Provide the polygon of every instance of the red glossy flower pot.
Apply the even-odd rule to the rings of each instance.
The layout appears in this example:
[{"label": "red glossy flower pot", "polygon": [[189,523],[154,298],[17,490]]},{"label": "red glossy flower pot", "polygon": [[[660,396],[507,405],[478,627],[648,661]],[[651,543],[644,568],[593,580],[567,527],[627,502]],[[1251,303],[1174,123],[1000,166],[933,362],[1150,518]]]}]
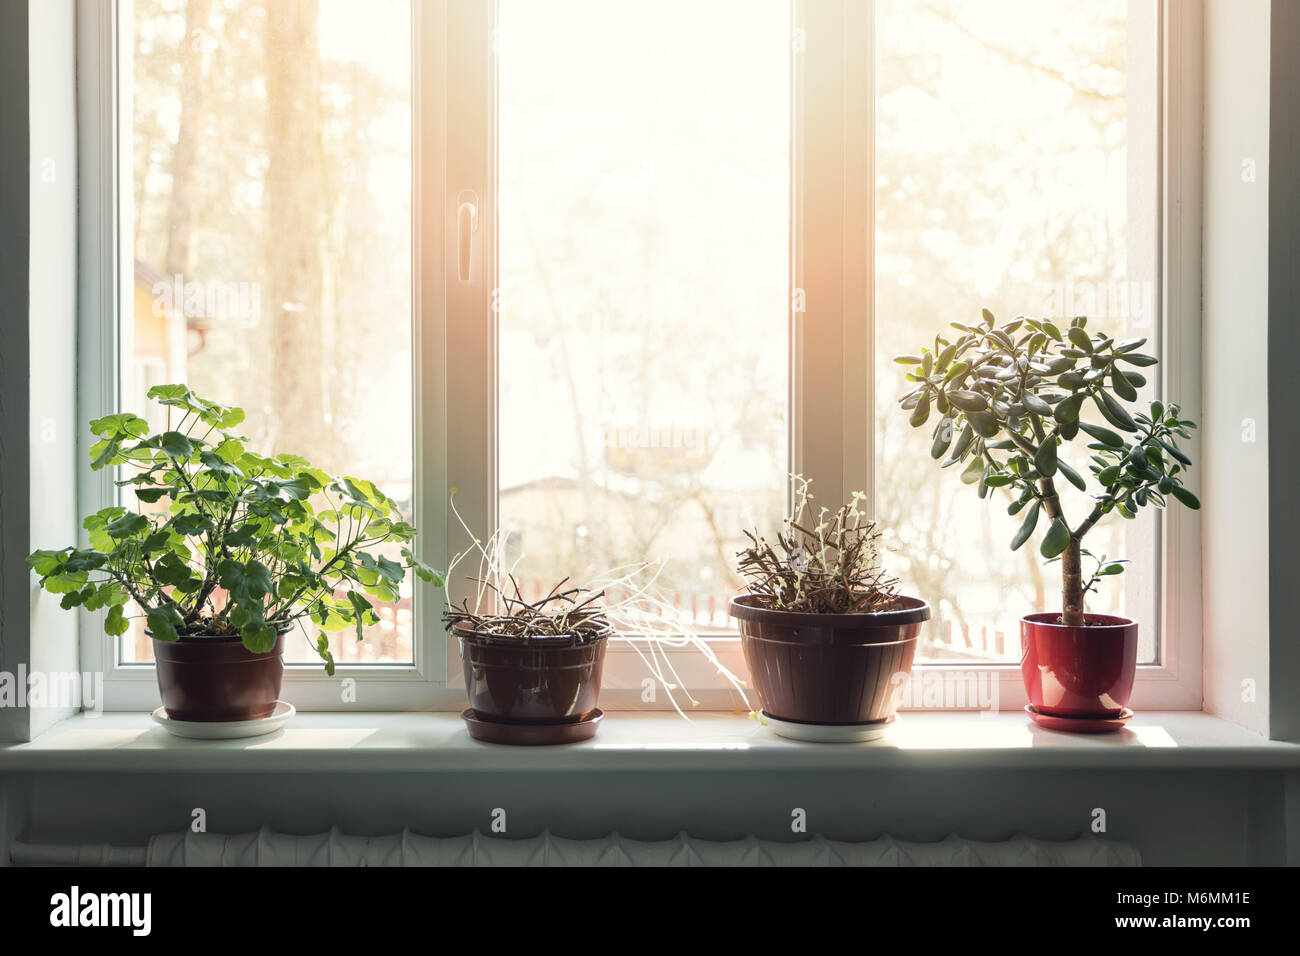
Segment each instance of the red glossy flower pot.
[{"label": "red glossy flower pot", "polygon": [[1075,627],[1056,623],[1060,618],[1059,612],[1044,612],[1027,615],[1021,619],[1022,675],[1031,705],[1040,713],[1066,717],[1115,717],[1122,713],[1132,694],[1138,649],[1138,624],[1126,618],[1097,614],[1086,614],[1087,626]]},{"label": "red glossy flower pot", "polygon": [[757,605],[756,597],[746,594],[731,599],[730,613],[739,623],[743,652],[764,713],[779,720],[816,724],[849,725],[880,722],[893,716],[913,661],[922,624],[930,618],[930,607],[922,600],[906,597],[899,610],[871,614],[810,614],[767,609]]},{"label": "red glossy flower pot", "polygon": [[597,707],[607,641],[610,631],[586,643],[576,643],[572,637],[532,638],[527,640],[486,635],[464,626],[457,626],[452,629],[459,642],[469,703],[476,716],[482,720],[534,724],[579,722],[591,716]]},{"label": "red glossy flower pot", "polygon": [[153,640],[157,679],[163,705],[169,717],[179,721],[213,722],[253,720],[270,716],[280,695],[284,670],[283,659],[284,634],[280,634],[272,651],[256,655],[247,649],[239,638],[185,638],[172,642]]}]

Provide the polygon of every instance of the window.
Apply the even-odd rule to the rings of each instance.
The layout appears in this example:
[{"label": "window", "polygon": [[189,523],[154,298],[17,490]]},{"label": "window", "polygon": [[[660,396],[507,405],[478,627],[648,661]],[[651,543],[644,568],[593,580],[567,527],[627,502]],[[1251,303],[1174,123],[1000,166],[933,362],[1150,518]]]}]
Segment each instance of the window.
[{"label": "window", "polygon": [[587,0],[502,0],[498,16],[498,512],[510,532],[508,556],[529,594],[549,591],[557,571],[578,581],[641,561],[664,561],[657,584],[702,634],[729,632],[728,600],[741,586],[732,562],[748,522],[773,527],[783,513],[789,461],[789,367],[790,13],[787,4],[738,0],[700,4],[686,0],[638,6]]},{"label": "window", "polygon": [[[122,315],[122,336],[136,362],[123,364],[122,402],[143,415],[149,385],[186,381],[197,393],[247,410],[243,431],[255,449],[302,454],[327,471],[371,478],[412,517],[411,68],[408,37],[411,13],[407,0],[386,0],[359,7],[344,0],[292,3],[137,0],[130,29],[132,49],[133,225],[134,296]],[[360,643],[339,632],[330,635],[337,661],[411,663],[413,657],[410,581],[398,601],[379,607],[380,620]],[[124,663],[151,660],[150,641],[139,626],[121,642]],[[294,630],[286,644],[286,660],[313,664],[318,658],[304,635]]]},{"label": "window", "polygon": [[[1047,610],[1058,600],[1060,574],[1029,545],[1014,553],[1006,546],[1020,522],[1005,513],[1006,496],[955,493],[955,474],[938,470],[929,455],[930,433],[911,428],[890,399],[906,387],[892,356],[913,352],[954,321],[972,322],[986,305],[1003,321],[1019,314],[1067,318],[1079,314],[1118,339],[1146,336],[1157,349],[1155,252],[1159,206],[1134,185],[1153,181],[1158,157],[1152,135],[1159,84],[1153,52],[1139,48],[1151,31],[1129,25],[1149,4],[1111,0],[1074,4],[879,1],[876,6],[875,229],[876,516],[888,531],[908,592],[931,596],[936,612],[923,653],[931,660],[1019,660],[1018,619],[1028,609]],[[1140,662],[1156,661],[1158,616],[1153,581],[1159,569],[1155,511],[1148,510],[1136,521],[1101,524],[1085,543],[1092,552],[1132,559],[1126,575],[1089,596],[1090,611],[1127,614],[1143,622]],[[1089,508],[1088,497],[1067,485],[1064,506],[1071,517]],[[1071,462],[1087,475],[1085,456]]]},{"label": "window", "polygon": [[[923,653],[925,667],[979,667],[1001,680],[1005,707],[1018,697],[1018,616],[1054,600],[1055,580],[1031,549],[1008,551],[1015,523],[998,505],[961,493],[893,403],[904,384],[892,358],[980,310],[1090,316],[1090,323],[1148,338],[1166,357],[1153,396],[1198,360],[1164,330],[1169,308],[1171,154],[1183,147],[1166,101],[1182,94],[1176,7],[1151,0],[1096,0],[1075,4],[804,0],[411,2],[139,0],[118,3],[97,75],[116,77],[116,118],[92,131],[121,167],[98,184],[117,220],[114,240],[94,240],[116,283],[104,289],[112,310],[85,303],[90,333],[115,342],[92,403],[138,402],[149,382],[174,379],[248,409],[255,440],[380,480],[420,526],[424,559],[438,565],[504,527],[526,592],[636,561],[664,561],[659,584],[718,656],[669,649],[667,657],[703,706],[737,705],[717,666],[744,669],[725,606],[738,584],[731,568],[744,526],[771,528],[789,500],[788,474],[803,474],[826,505],[865,489],[886,534],[891,570],[936,608]],[[1145,706],[1199,706],[1198,632],[1172,627],[1169,594],[1190,571],[1188,515],[1112,526],[1089,545],[1133,559],[1132,570],[1093,604],[1143,621]],[[442,595],[409,588],[366,643],[337,650],[374,707],[459,706],[459,660],[437,622]],[[623,643],[612,650],[603,705],[648,707],[641,656]],[[110,682],[148,679],[146,646],[128,643],[109,675],[113,706],[132,698]],[[302,670],[307,706],[337,706],[338,686]],[[87,477],[87,502],[110,493]]]}]

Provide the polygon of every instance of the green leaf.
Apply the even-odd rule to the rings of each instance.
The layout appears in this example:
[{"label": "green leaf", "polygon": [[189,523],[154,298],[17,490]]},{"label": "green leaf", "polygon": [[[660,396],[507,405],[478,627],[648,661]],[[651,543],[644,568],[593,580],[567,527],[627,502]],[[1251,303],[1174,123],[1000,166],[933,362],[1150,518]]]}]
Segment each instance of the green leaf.
[{"label": "green leaf", "polygon": [[114,603],[109,609],[104,622],[104,631],[111,636],[120,636],[130,630],[130,622],[125,618],[122,606]]},{"label": "green leaf", "polygon": [[1053,415],[1053,408],[1049,403],[1034,393],[1026,391],[1021,396],[1021,400],[1025,407],[1029,412],[1042,417]]},{"label": "green leaf", "polygon": [[409,565],[421,580],[439,587],[444,585],[444,575],[418,559],[414,555],[409,548],[404,548],[401,553]]},{"label": "green leaf", "polygon": [[402,565],[384,556],[380,555],[377,559],[377,564],[380,574],[387,580],[395,584],[399,583],[405,579],[406,571]]},{"label": "green leaf", "polygon": [[1040,502],[1036,500],[1030,506],[1020,527],[1013,538],[1011,544],[1011,550],[1018,550],[1032,534],[1036,527],[1040,512]]},{"label": "green leaf", "polygon": [[226,458],[210,450],[202,450],[199,455],[200,461],[210,472],[225,476],[242,476],[240,469]]},{"label": "green leaf", "polygon": [[189,567],[172,552],[167,552],[161,559],[154,564],[154,575],[158,582],[164,585],[184,589],[193,576]]},{"label": "green leaf", "polygon": [[1113,448],[1120,448],[1124,447],[1124,441],[1118,434],[1103,427],[1080,421],[1078,426],[1089,435],[1103,444]]},{"label": "green leaf", "polygon": [[180,638],[177,629],[182,623],[179,615],[173,607],[167,605],[160,608],[149,610],[146,614],[146,626],[149,633],[153,638],[168,642],[174,642]]},{"label": "green leaf", "polygon": [[278,636],[276,629],[260,618],[257,620],[253,620],[241,627],[240,632],[242,643],[250,652],[258,654],[267,653],[274,649]]},{"label": "green leaf", "polygon": [[952,443],[953,431],[953,420],[944,417],[940,422],[935,434],[931,449],[932,458],[937,460],[943,457]]},{"label": "green leaf", "polygon": [[1081,327],[1075,326],[1071,326],[1067,333],[1070,341],[1080,349],[1089,354],[1093,353],[1093,345],[1091,339],[1088,335]]},{"label": "green leaf", "polygon": [[1200,504],[1199,499],[1191,492],[1179,485],[1175,485],[1170,490],[1170,494],[1185,506],[1193,510],[1200,510]]},{"label": "green leaf", "polygon": [[1057,465],[1059,472],[1064,475],[1067,480],[1080,491],[1086,491],[1087,487],[1086,483],[1082,476],[1072,467],[1065,462],[1058,460]]},{"label": "green leaf", "polygon": [[982,437],[987,438],[995,436],[999,429],[999,422],[995,413],[984,411],[971,411],[966,413],[968,421],[975,433]]},{"label": "green leaf", "polygon": [[981,479],[986,465],[980,457],[974,457],[961,474],[961,481],[966,484],[973,484]]},{"label": "green leaf", "polygon": [[1163,448],[1180,463],[1185,466],[1190,466],[1191,462],[1190,458],[1178,449],[1174,444],[1160,439],[1156,439],[1159,445]]},{"label": "green leaf", "polygon": [[347,592],[347,597],[353,607],[355,619],[356,639],[360,642],[364,637],[363,628],[366,623],[374,623],[379,619],[369,599],[357,591],[351,590]]},{"label": "green leaf", "polygon": [[29,554],[25,560],[28,567],[42,577],[48,576],[63,566],[67,558],[67,551],[37,550]]},{"label": "green leaf", "polygon": [[203,515],[195,513],[178,515],[169,522],[168,527],[176,533],[185,536],[202,534],[213,529],[212,522]]},{"label": "green leaf", "polygon": [[226,439],[219,443],[213,448],[213,452],[227,462],[235,465],[245,453],[245,448],[242,442],[236,439]]},{"label": "green leaf", "polygon": [[1067,397],[1058,403],[1053,411],[1053,416],[1058,423],[1066,424],[1077,421],[1082,403],[1085,397],[1083,393],[1076,393]]},{"label": "green leaf", "polygon": [[1112,366],[1110,379],[1112,388],[1116,394],[1127,401],[1136,401],[1138,394],[1136,389],[1123,372]]},{"label": "green leaf", "polygon": [[112,538],[121,539],[132,537],[150,528],[150,523],[144,515],[134,512],[130,512],[107,524],[104,529]]},{"label": "green leaf", "polygon": [[1103,389],[1099,389],[1094,396],[1094,400],[1098,408],[1110,424],[1129,432],[1137,431],[1137,425],[1127,410],[1116,399]]},{"label": "green leaf", "polygon": [[274,584],[269,569],[259,561],[255,559],[245,563],[243,581],[245,589],[255,597],[259,598],[267,594],[272,594],[274,590]]},{"label": "green leaf", "polygon": [[1007,486],[1013,483],[1015,479],[1013,475],[1002,473],[991,474],[984,478],[984,483],[987,487],[994,488]]},{"label": "green leaf", "polygon": [[169,457],[183,461],[188,461],[193,454],[194,446],[190,439],[182,433],[177,431],[167,431],[160,436],[160,448]]},{"label": "green leaf", "polygon": [[947,393],[949,402],[956,408],[966,412],[974,412],[983,411],[988,408],[988,403],[985,397],[976,391],[956,389]]},{"label": "green leaf", "polygon": [[1068,528],[1060,518],[1054,520],[1040,547],[1040,552],[1042,556],[1049,559],[1056,557],[1066,550],[1070,540],[1070,533]]},{"label": "green leaf", "polygon": [[1127,363],[1140,367],[1147,367],[1152,366],[1158,363],[1158,359],[1152,356],[1138,353],[1122,354],[1117,356],[1118,359]]},{"label": "green leaf", "polygon": [[135,493],[138,499],[147,503],[155,503],[160,500],[163,496],[169,493],[170,489],[166,487],[139,487],[135,489]]},{"label": "green leaf", "polygon": [[1042,475],[1048,478],[1054,477],[1057,469],[1057,442],[1053,436],[1048,436],[1035,454],[1034,459],[1035,466]]},{"label": "green leaf", "polygon": [[922,394],[917,405],[909,419],[909,423],[914,427],[919,427],[923,425],[929,417],[930,407],[930,400],[928,394]]}]

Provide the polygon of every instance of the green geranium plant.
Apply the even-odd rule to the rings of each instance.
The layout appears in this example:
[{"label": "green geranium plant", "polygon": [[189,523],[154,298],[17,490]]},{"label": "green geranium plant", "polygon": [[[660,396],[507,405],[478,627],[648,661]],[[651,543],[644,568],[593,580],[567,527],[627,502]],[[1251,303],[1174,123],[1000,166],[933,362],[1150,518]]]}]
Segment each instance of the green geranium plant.
[{"label": "green geranium plant", "polygon": [[[151,387],[147,396],[166,407],[167,428],[153,435],[145,419],[125,412],[93,420],[92,470],[125,466],[119,485],[151,508],[141,511],[121,505],[102,509],[84,520],[90,547],[35,551],[26,559],[46,591],[62,595],[62,608],[107,609],[104,628],[113,636],[128,631],[127,604],[134,602],[154,639],[168,641],[194,637],[239,637],[250,652],[266,653],[294,623],[309,618],[326,632],[354,627],[359,641],[365,626],[379,621],[372,601],[393,602],[408,570],[439,586],[443,577],[402,546],[400,562],[377,552],[381,546],[413,541],[417,529],[401,519],[396,504],[368,480],[330,476],[297,455],[262,456],[246,449],[244,439],[228,431],[244,421],[244,411],[200,398],[183,384]],[[314,641],[328,673],[334,674],[334,660],[325,634]]]},{"label": "green geranium plant", "polygon": [[[1146,379],[1138,369],[1158,364],[1156,357],[1139,352],[1146,339],[1114,340],[1110,335],[1086,331],[1086,317],[1075,317],[1064,331],[1051,321],[1020,318],[1000,326],[986,308],[978,325],[952,324],[959,334],[952,342],[942,336],[918,355],[898,356],[896,362],[913,367],[906,377],[914,386],[899,399],[914,427],[922,427],[937,412],[931,455],[945,467],[966,463],[961,480],[976,485],[981,499],[997,488],[1008,488],[1014,495],[1007,512],[1025,515],[1010,543],[1012,550],[1022,547],[1044,517],[1047,527],[1039,553],[1062,564],[1062,624],[1084,626],[1084,597],[1102,577],[1121,573],[1125,562],[1096,557],[1096,569],[1085,583],[1081,570],[1082,540],[1111,511],[1131,520],[1145,506],[1164,507],[1170,497],[1194,510],[1200,502],[1181,480],[1191,461],[1177,446],[1195,426],[1174,403],[1151,402],[1145,410],[1131,410]],[[1076,525],[1067,522],[1055,482],[1061,478],[1085,493],[1090,483],[1058,455],[1060,445],[1079,439],[1091,453],[1092,507]],[[1082,419],[1086,406],[1092,406],[1109,427]]]}]

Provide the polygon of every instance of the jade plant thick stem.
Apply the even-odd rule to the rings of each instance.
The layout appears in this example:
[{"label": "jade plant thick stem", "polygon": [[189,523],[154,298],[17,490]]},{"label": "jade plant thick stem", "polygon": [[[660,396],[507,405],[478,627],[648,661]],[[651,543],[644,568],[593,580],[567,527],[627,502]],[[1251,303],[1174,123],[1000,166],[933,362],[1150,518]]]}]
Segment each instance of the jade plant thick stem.
[{"label": "jade plant thick stem", "polygon": [[[1051,321],[1020,318],[1000,326],[986,308],[978,325],[952,324],[959,334],[952,340],[940,336],[919,354],[899,356],[895,361],[913,368],[906,377],[914,386],[899,399],[914,427],[922,427],[937,413],[931,454],[944,468],[964,464],[962,482],[976,485],[980,499],[1002,487],[1013,495],[1007,513],[1024,517],[1009,546],[1019,550],[1045,518],[1040,554],[1062,566],[1062,623],[1073,627],[1086,624],[1084,598],[1100,577],[1122,572],[1124,563],[1099,559],[1096,572],[1085,582],[1082,569],[1083,539],[1111,511],[1131,520],[1145,506],[1165,507],[1170,497],[1194,510],[1200,503],[1181,481],[1192,461],[1178,448],[1178,438],[1187,439],[1196,424],[1181,417],[1178,404],[1155,401],[1138,411],[1138,389],[1147,383],[1139,369],[1158,364],[1155,357],[1139,351],[1146,339],[1113,340],[1112,336],[1086,331],[1086,317],[1076,317],[1064,331]],[[1056,483],[1060,478],[1093,497],[1091,508],[1074,524],[1066,517]],[[1061,444],[1078,441],[1090,451],[1091,482],[1059,454]],[[1106,425],[1084,419],[1094,411]]]}]

